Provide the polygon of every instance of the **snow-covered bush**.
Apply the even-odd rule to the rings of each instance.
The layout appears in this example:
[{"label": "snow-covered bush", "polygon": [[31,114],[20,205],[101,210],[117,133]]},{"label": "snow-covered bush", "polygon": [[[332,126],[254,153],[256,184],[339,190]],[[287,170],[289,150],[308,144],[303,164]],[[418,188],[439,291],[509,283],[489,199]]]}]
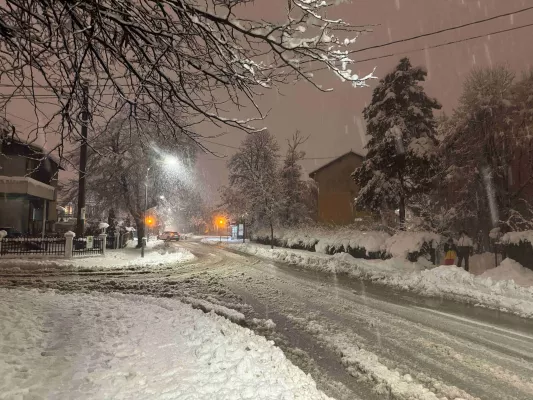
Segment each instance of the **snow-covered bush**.
[{"label": "snow-covered bush", "polygon": [[[315,251],[315,245],[317,244],[318,240],[317,236],[320,229],[309,227],[305,228],[279,228],[274,231],[274,246],[311,251]],[[259,229],[251,234],[252,240],[262,244],[270,244],[270,229]]]},{"label": "snow-covered bush", "polygon": [[533,270],[533,230],[527,230],[529,231],[513,232],[508,232],[503,235],[500,241],[504,248],[505,254],[509,257],[523,265],[525,267]]},{"label": "snow-covered bush", "polygon": [[436,233],[428,232],[421,232],[401,231],[386,240],[382,248],[383,251],[387,256],[405,258],[415,263],[419,257],[430,255],[433,260],[435,251],[442,240],[442,237]]},{"label": "snow-covered bush", "polygon": [[317,252],[328,254],[333,254],[343,252],[349,253],[356,258],[371,258],[373,259],[382,258],[383,254],[381,247],[390,236],[387,232],[377,231],[361,231],[346,229],[341,229],[332,232],[320,238],[315,246]]},{"label": "snow-covered bush", "polygon": [[501,243],[508,244],[518,245],[524,242],[531,244],[533,243],[533,230],[527,230],[529,231],[515,232],[509,232],[505,233],[501,239]]},{"label": "snow-covered bush", "polygon": [[[383,257],[382,246],[390,235],[382,231],[364,231],[348,227],[333,228],[329,228],[318,226],[305,226],[296,228],[280,228],[275,231],[274,245],[280,247],[320,252],[325,254],[348,253],[357,258],[369,258],[375,259]],[[270,233],[269,229],[261,229],[251,234],[252,240],[262,244],[270,244]]]}]

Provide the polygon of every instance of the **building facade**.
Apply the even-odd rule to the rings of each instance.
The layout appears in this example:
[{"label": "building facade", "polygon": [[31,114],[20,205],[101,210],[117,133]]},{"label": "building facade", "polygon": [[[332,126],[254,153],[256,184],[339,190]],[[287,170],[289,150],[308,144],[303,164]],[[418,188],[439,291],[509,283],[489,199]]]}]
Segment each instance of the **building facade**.
[{"label": "building facade", "polygon": [[358,211],[355,207],[355,200],[359,191],[358,187],[355,183],[351,176],[354,170],[362,164],[364,156],[351,151],[333,160],[308,175],[316,182],[318,189],[318,210],[317,221],[323,223],[339,225],[345,225],[353,223],[356,219],[367,214]]},{"label": "building facade", "polygon": [[36,235],[54,231],[54,225],[57,220],[57,213],[56,209],[59,162],[41,148],[35,145],[26,143],[16,138],[5,130],[0,130],[0,227],[9,227],[26,234]]}]

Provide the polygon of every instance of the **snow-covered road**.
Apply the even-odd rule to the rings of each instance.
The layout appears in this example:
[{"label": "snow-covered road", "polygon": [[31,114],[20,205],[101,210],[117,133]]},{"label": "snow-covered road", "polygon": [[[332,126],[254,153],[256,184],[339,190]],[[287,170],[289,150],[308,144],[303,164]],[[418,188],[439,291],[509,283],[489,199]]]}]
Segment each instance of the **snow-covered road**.
[{"label": "snow-covered road", "polygon": [[[318,384],[328,395],[341,399],[533,399],[533,322],[494,311],[457,304],[444,300],[422,298],[346,279],[298,269],[191,241],[179,244],[198,256],[196,261],[169,269],[107,275],[85,274],[30,277],[6,276],[0,283],[7,286],[20,285],[55,288],[69,291],[86,290],[112,291],[180,298],[198,308],[211,309],[222,315],[228,313],[228,308],[237,309],[233,316],[238,322],[275,341],[292,361],[314,377]],[[270,319],[276,324],[275,328],[264,322]]]}]

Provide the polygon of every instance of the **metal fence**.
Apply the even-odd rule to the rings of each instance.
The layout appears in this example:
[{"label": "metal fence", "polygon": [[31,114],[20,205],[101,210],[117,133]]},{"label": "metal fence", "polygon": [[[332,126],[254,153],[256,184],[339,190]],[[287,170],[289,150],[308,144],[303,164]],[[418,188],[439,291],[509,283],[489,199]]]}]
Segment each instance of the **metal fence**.
[{"label": "metal fence", "polygon": [[128,241],[131,240],[133,235],[129,232],[125,233],[124,233],[117,237],[118,236],[111,235],[107,236],[106,243],[106,248],[111,249],[121,249],[125,247],[126,247]]},{"label": "metal fence", "polygon": [[100,255],[104,253],[104,249],[103,248],[104,244],[104,240],[97,236],[89,236],[85,237],[75,237],[73,240],[73,256],[94,255]]},{"label": "metal fence", "polygon": [[16,238],[2,238],[1,245],[0,255],[26,255],[30,254],[47,255],[65,255],[65,247],[66,239],[59,237],[18,237]]}]

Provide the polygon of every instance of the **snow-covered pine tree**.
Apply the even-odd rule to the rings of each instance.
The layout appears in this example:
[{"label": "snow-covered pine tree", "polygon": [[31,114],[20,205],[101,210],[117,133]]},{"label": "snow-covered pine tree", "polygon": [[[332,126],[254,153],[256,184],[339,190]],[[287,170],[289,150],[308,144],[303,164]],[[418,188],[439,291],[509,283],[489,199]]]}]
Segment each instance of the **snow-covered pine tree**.
[{"label": "snow-covered pine tree", "polygon": [[437,141],[435,137],[435,121],[433,110],[442,108],[437,100],[428,97],[420,83],[424,81],[427,73],[423,68],[412,66],[408,58],[402,58],[394,71],[383,78],[373,92],[371,104],[364,109],[364,115],[367,125],[367,134],[371,137],[366,147],[368,151],[362,166],[355,170],[352,176],[361,189],[357,198],[357,206],[372,210],[387,208],[400,209],[400,225],[404,226],[406,201],[413,195],[424,191],[431,187],[438,161],[437,156]]}]

